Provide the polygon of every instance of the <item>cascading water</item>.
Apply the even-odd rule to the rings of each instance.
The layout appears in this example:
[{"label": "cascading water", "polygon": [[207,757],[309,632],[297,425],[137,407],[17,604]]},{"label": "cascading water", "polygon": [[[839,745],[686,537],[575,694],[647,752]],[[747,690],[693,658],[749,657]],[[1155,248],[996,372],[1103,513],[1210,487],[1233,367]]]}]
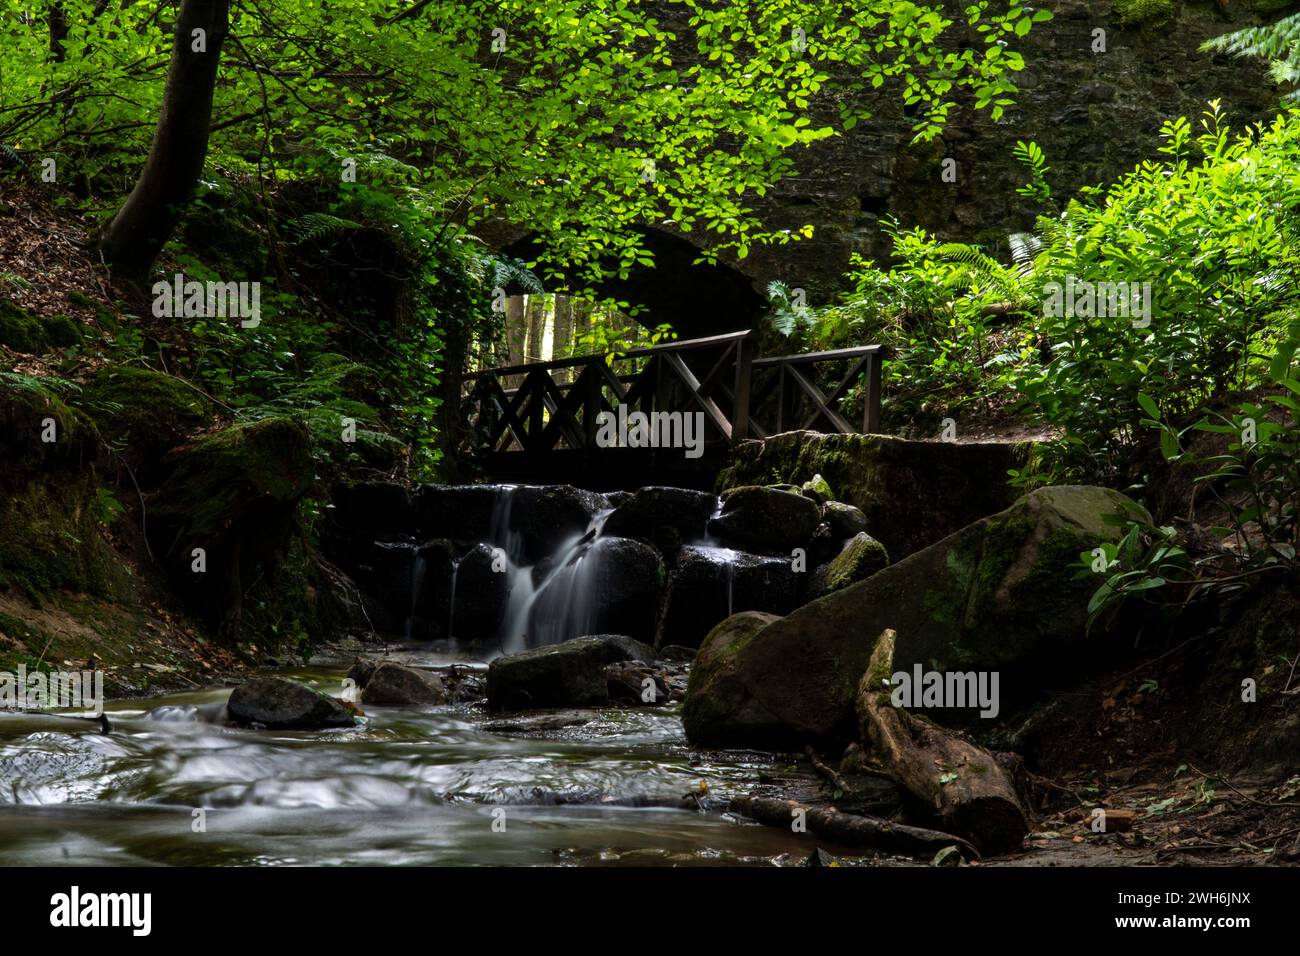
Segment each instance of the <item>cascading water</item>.
[{"label": "cascading water", "polygon": [[595,515],[585,532],[564,543],[559,550],[560,556],[537,585],[533,585],[533,569],[526,569],[527,582],[523,589],[512,589],[503,642],[505,653],[513,653],[529,647],[558,643],[570,638],[591,633],[598,596],[594,578],[599,572],[600,550],[606,542],[599,537],[612,509],[605,509]]},{"label": "cascading water", "polygon": [[428,561],[424,554],[417,552],[413,565],[411,579],[410,600],[405,625],[405,637],[408,642],[412,640],[417,604],[427,569]]}]

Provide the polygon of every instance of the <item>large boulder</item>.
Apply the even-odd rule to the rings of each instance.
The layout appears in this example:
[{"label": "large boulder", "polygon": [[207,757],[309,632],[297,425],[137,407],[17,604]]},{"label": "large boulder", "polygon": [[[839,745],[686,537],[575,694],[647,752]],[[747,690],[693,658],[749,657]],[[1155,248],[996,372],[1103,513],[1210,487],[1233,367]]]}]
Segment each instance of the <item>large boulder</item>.
[{"label": "large boulder", "polygon": [[798,578],[788,557],[767,557],[725,549],[686,545],[679,553],[676,567],[669,577],[669,591],[665,606],[660,643],[695,648],[716,624],[737,611],[755,610],[787,614],[798,604]]},{"label": "large boulder", "polygon": [[594,540],[586,550],[556,569],[543,583],[532,607],[527,632],[530,644],[552,644],[585,634],[600,632],[626,634],[648,643],[654,641],[660,606],[660,593],[667,576],[657,550],[639,541],[613,537],[602,537]]},{"label": "large boulder", "polygon": [[523,553],[526,560],[535,561],[553,553],[560,545],[584,533],[598,513],[608,509],[608,502],[602,495],[567,485],[548,485],[544,486],[524,486],[514,489],[509,514],[509,527],[512,532],[521,536]]},{"label": "large boulder", "polygon": [[703,643],[691,671],[682,716],[687,735],[694,742],[717,746],[746,745],[757,741],[765,743],[783,739],[787,732],[782,722],[746,685],[734,663],[752,643],[756,636],[780,620],[779,616],[761,611],[746,611],[731,616],[714,627]]},{"label": "large boulder", "polygon": [[640,538],[653,538],[657,529],[668,527],[674,529],[683,540],[689,541],[703,537],[709,519],[718,508],[717,496],[707,492],[686,489],[656,486],[648,486],[638,490],[633,496],[619,505],[607,518],[604,527],[604,534]]},{"label": "large boulder", "polygon": [[787,554],[797,547],[807,547],[820,521],[819,506],[811,499],[800,494],[767,487],[748,486],[733,489],[724,495],[720,514],[709,521],[708,532],[742,549],[768,554]]},{"label": "large boulder", "polygon": [[652,647],[623,635],[594,635],[536,648],[496,659],[489,665],[487,680],[488,706],[496,710],[554,707],[604,706],[610,702],[606,672],[607,665],[623,661],[654,661],[655,653]]},{"label": "large boulder", "polygon": [[801,431],[778,434],[766,440],[743,442],[732,451],[731,464],[720,474],[717,485],[719,492],[743,486],[808,481],[820,473],[841,501],[861,509],[867,520],[866,530],[883,543],[894,560],[900,560],[973,522],[1009,507],[1019,493],[1007,484],[1007,470],[1032,468],[1035,443],[958,443],[910,440],[880,435],[840,435]]},{"label": "large boulder", "polygon": [[838,555],[815,572],[812,587],[813,595],[819,597],[840,590],[869,577],[888,565],[889,559],[884,546],[864,532],[860,532],[850,539]]},{"label": "large boulder", "polygon": [[[885,627],[896,629],[895,668],[909,672],[916,664],[932,670],[999,671],[1002,713],[1033,699],[1049,687],[1070,682],[1086,662],[1087,603],[1098,582],[1077,576],[1080,554],[1119,537],[1119,528],[1105,517],[1122,515],[1134,505],[1117,492],[1096,487],[1058,486],[1033,491],[1004,511],[982,520],[854,585],[810,603],[737,644],[734,640],[721,650],[704,644],[690,685],[704,695],[712,685],[727,687],[725,702],[698,703],[686,730],[695,742],[782,745],[819,738],[855,738],[854,693],[876,638]],[[754,714],[770,716],[775,723],[759,725]]]},{"label": "large boulder", "polygon": [[382,662],[367,676],[362,693],[362,702],[367,705],[390,706],[444,704],[448,699],[447,689],[438,676],[393,662]]},{"label": "large boulder", "polygon": [[251,679],[235,689],[228,700],[228,715],[230,720],[239,726],[259,726],[271,729],[295,730],[350,726],[354,724],[352,713],[339,701],[292,681],[277,676]]}]

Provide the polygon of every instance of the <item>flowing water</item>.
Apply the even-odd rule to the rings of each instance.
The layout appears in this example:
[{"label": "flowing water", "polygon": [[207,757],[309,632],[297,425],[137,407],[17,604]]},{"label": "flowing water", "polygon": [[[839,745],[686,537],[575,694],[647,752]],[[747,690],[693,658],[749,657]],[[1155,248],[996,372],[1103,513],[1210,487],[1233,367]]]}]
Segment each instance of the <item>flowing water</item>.
[{"label": "flowing water", "polygon": [[[780,769],[736,754],[693,765],[677,716],[672,711],[620,710],[564,712],[575,723],[540,736],[515,733],[475,707],[370,708],[363,727],[319,732],[243,731],[212,720],[230,691],[213,689],[149,700],[110,703],[111,734],[100,734],[91,724],[37,715],[0,714],[0,864],[212,865],[326,864],[447,865],[767,864],[783,852],[803,857],[812,849],[807,837],[734,820],[710,808],[760,774]],[[343,669],[319,669],[289,674],[328,693],[341,694]],[[406,662],[432,667],[448,659],[418,654]],[[686,794],[703,794],[703,810],[682,801]]]}]

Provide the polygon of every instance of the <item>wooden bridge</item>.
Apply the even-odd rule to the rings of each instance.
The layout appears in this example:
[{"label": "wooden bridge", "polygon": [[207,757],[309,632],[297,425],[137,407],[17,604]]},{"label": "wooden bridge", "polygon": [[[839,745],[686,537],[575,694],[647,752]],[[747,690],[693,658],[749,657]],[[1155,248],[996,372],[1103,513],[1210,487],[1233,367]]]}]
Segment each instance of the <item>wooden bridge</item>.
[{"label": "wooden bridge", "polygon": [[[486,449],[485,470],[498,481],[563,482],[601,489],[664,483],[710,488],[730,446],[742,440],[802,429],[834,433],[879,431],[883,348],[877,345],[798,355],[754,358],[752,332],[743,331],[640,349],[489,369],[470,376],[470,399],[477,409],[477,432]],[[703,454],[688,459],[682,448],[610,446],[601,413],[618,415],[621,406],[629,413],[701,413],[704,425]],[[841,409],[851,401],[862,405],[859,430]]]}]

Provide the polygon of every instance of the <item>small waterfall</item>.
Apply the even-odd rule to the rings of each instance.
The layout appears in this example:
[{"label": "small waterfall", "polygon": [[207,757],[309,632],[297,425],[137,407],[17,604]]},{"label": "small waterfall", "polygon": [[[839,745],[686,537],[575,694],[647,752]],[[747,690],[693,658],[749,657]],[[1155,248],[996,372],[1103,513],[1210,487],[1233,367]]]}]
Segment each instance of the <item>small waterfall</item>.
[{"label": "small waterfall", "polygon": [[687,550],[707,560],[715,568],[715,579],[719,584],[721,593],[719,598],[725,598],[727,616],[731,616],[735,611],[734,593],[736,572],[741,556],[738,551],[712,543],[685,546]]},{"label": "small waterfall", "polygon": [[405,624],[405,638],[409,643],[413,638],[413,631],[416,608],[422,586],[427,570],[428,560],[422,552],[417,549],[411,576],[410,599]]},{"label": "small waterfall", "polygon": [[460,563],[460,559],[453,558],[451,564],[450,594],[449,603],[447,629],[447,639],[452,642],[455,638],[454,634],[455,608],[457,579]]},{"label": "small waterfall", "polygon": [[612,509],[605,509],[595,515],[584,533],[566,542],[559,550],[560,557],[535,586],[532,568],[519,569],[522,576],[513,582],[504,633],[503,648],[506,653],[514,653],[527,648],[557,643],[589,633],[594,623],[595,601],[595,575],[598,570],[600,549],[606,543],[599,536]]}]

